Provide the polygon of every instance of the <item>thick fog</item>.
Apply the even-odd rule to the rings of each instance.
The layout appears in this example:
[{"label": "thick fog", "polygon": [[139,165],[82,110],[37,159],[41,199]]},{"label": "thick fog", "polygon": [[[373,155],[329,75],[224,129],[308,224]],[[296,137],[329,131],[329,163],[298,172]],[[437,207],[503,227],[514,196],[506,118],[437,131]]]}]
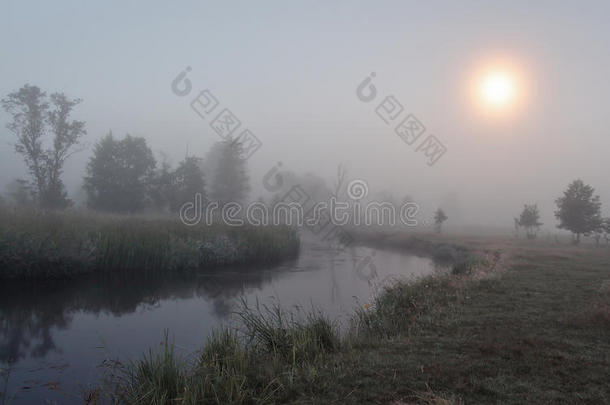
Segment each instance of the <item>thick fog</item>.
[{"label": "thick fog", "polygon": [[[50,93],[57,91],[84,101],[74,109],[73,118],[86,121],[85,148],[67,160],[63,180],[73,201],[84,202],[83,177],[94,143],[110,130],[119,138],[127,134],[144,137],[158,159],[163,152],[174,165],[188,155],[204,156],[219,137],[209,125],[214,116],[200,118],[190,104],[206,88],[217,98],[220,108],[228,108],[241,122],[240,130],[249,129],[263,144],[248,160],[252,201],[265,194],[261,179],[279,161],[286,170],[302,174],[310,172],[332,183],[338,164],[345,164],[349,179],[363,179],[372,193],[390,193],[400,199],[409,194],[429,216],[439,206],[448,211],[450,225],[511,226],[524,204],[538,203],[544,228],[555,231],[554,202],[570,181],[579,178],[597,189],[606,216],[610,214],[608,110],[610,91],[610,29],[606,23],[610,7],[608,2],[399,2],[139,2],[60,2],[3,1],[0,6],[0,93],[2,97],[28,83]],[[518,107],[503,116],[486,116],[471,98],[469,84],[484,63],[500,58],[518,69],[522,86]],[[375,112],[386,96],[392,96],[405,108],[399,119],[411,113],[447,150],[432,166],[423,151],[403,141]],[[14,154],[14,135],[5,127],[10,115],[0,111],[0,186],[28,175],[21,156]],[[372,73],[377,96],[371,103],[357,97],[357,87]],[[192,90],[183,97],[172,90],[172,82],[187,68]]]}]

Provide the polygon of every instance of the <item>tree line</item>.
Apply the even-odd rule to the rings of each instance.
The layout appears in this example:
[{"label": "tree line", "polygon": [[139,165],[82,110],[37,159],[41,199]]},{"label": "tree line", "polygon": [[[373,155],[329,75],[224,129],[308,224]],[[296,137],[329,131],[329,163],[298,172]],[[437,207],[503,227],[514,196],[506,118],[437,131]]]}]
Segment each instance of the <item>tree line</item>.
[{"label": "tree line", "polygon": [[[216,201],[222,204],[231,201],[240,202],[244,200],[249,190],[247,168],[244,160],[240,158],[241,145],[231,139],[214,144],[205,159],[195,156],[187,156],[174,168],[164,159],[158,163],[144,138],[127,135],[120,139],[109,132],[94,145],[92,155],[87,164],[83,187],[87,195],[87,207],[97,210],[120,213],[136,213],[148,208],[176,212],[186,202],[194,200],[196,194],[201,194],[204,200]],[[17,179],[9,186],[9,192],[16,203],[21,205],[30,203],[45,209],[62,209],[72,205],[61,178],[65,161],[73,154],[81,150],[80,140],[86,133],[84,122],[71,119],[72,110],[83,100],[67,98],[63,93],[52,93],[49,98],[38,86],[26,85],[2,99],[2,106],[12,119],[6,126],[15,136],[14,151],[21,155],[30,175],[30,180]],[[208,169],[206,174],[203,169],[204,162]],[[206,187],[206,180],[210,180],[210,188]]]},{"label": "tree line", "polygon": [[[216,201],[221,206],[229,202],[244,202],[249,190],[249,180],[245,162],[241,157],[241,145],[231,139],[214,143],[205,159],[195,156],[187,156],[174,168],[164,159],[158,163],[144,138],[127,135],[120,139],[109,132],[93,146],[93,153],[87,164],[83,187],[87,195],[87,207],[101,211],[123,213],[134,213],[149,209],[177,212],[185,202],[192,202],[198,193],[202,195],[203,201]],[[22,88],[7,95],[0,103],[11,119],[7,127],[15,136],[14,151],[21,155],[28,170],[30,180],[18,179],[9,186],[9,192],[18,205],[30,204],[49,209],[63,209],[73,204],[68,197],[62,179],[64,164],[70,156],[83,149],[79,142],[86,133],[85,122],[71,119],[72,110],[81,103],[82,99],[71,99],[59,92],[48,95],[38,87],[26,84]],[[559,222],[558,228],[572,232],[574,244],[578,244],[583,236],[594,236],[598,244],[602,236],[610,244],[610,218],[602,218],[600,197],[595,194],[594,188],[580,180],[574,180],[556,201],[557,207],[555,215]],[[518,218],[514,218],[516,231],[525,230],[527,238],[533,239],[542,225],[537,204],[526,204]],[[434,214],[435,229],[440,233],[442,225],[449,218],[440,207]],[[345,179],[345,172],[340,165],[335,197]]]},{"label": "tree line", "polygon": [[[557,207],[555,216],[559,222],[558,228],[567,230],[572,233],[572,242],[577,245],[581,242],[581,236],[593,236],[598,245],[602,237],[610,244],[610,218],[602,218],[600,197],[595,194],[595,188],[578,179],[571,182],[561,196],[555,200]],[[536,204],[528,205],[526,203],[519,217],[514,219],[516,232],[524,228],[528,239],[534,239],[541,225],[539,212]]]}]

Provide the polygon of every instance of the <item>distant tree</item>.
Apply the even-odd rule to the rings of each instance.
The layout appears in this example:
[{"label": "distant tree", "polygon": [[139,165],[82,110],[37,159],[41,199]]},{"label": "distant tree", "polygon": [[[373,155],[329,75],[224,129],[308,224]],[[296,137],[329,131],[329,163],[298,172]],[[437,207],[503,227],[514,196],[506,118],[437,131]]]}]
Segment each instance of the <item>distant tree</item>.
[{"label": "distant tree", "polygon": [[45,194],[42,202],[43,206],[58,208],[68,205],[67,195],[61,177],[66,159],[79,150],[73,147],[78,144],[79,140],[87,131],[84,129],[85,123],[81,121],[70,121],[71,110],[83,100],[79,99],[70,100],[62,93],[55,93],[51,95],[51,102],[53,109],[49,112],[48,117],[49,129],[54,135],[53,144],[53,148],[47,152],[47,160],[48,188]]},{"label": "distant tree", "polygon": [[521,227],[519,218],[514,217],[514,227],[515,237],[518,238],[520,233]]},{"label": "distant tree", "polygon": [[605,235],[604,234],[601,228],[600,229],[593,231],[593,237],[596,243],[596,247],[600,245],[601,238]]},{"label": "distant tree", "polygon": [[610,244],[610,218],[604,218],[602,224],[602,228],[603,236],[605,240],[607,245]]},{"label": "distant tree", "polygon": [[88,164],[84,187],[87,192],[89,207],[105,211],[128,213],[133,213],[143,209],[147,201],[147,193],[156,163],[153,155],[144,138],[128,136],[121,140],[115,140],[110,132],[94,146],[94,153]]},{"label": "distant tree", "polygon": [[216,178],[216,172],[220,164],[220,161],[223,154],[224,142],[215,142],[210,148],[204,158],[202,162],[202,168],[205,175],[208,180],[207,187],[208,195],[211,196],[215,178]]},{"label": "distant tree", "polygon": [[7,185],[8,196],[13,204],[20,207],[25,206],[32,205],[34,202],[32,195],[33,193],[30,185],[27,180],[21,179],[15,179]]},{"label": "distant tree", "polygon": [[211,152],[218,155],[213,157],[217,164],[214,169],[210,194],[210,199],[219,203],[220,207],[229,202],[234,202],[241,203],[246,198],[250,188],[249,183],[249,178],[247,172],[246,161],[240,157],[242,147],[240,143],[230,140],[219,142],[211,148]]},{"label": "distant tree", "polygon": [[166,155],[161,152],[161,161],[159,166],[153,173],[149,181],[148,190],[149,197],[153,208],[157,210],[169,210],[172,198],[175,192],[174,187],[175,180],[174,177],[174,173]]},{"label": "distant tree", "polygon": [[340,163],[337,168],[337,174],[333,184],[334,191],[333,189],[332,196],[339,200],[344,199],[343,195],[347,190],[344,189],[345,184],[347,181],[347,170],[346,166],[342,163]]},{"label": "distant tree", "polygon": [[567,229],[573,233],[573,244],[580,244],[580,235],[588,235],[597,230],[602,226],[601,210],[601,204],[599,196],[594,196],[594,188],[589,185],[584,184],[581,180],[574,180],[568,187],[563,196],[557,199],[556,202],[558,209],[555,213],[556,218],[560,221],[558,227],[561,229]]},{"label": "distant tree", "polygon": [[523,209],[517,222],[518,226],[524,228],[528,239],[535,239],[538,231],[542,223],[539,222],[540,217],[537,205],[529,205],[525,204]]},{"label": "distant tree", "polygon": [[201,159],[193,156],[185,158],[179,165],[173,174],[172,191],[174,192],[170,198],[170,209],[175,212],[179,211],[182,206],[187,202],[191,202],[195,200],[195,195],[198,193],[202,195],[202,201],[206,201],[205,188],[205,183],[204,174],[201,168]]},{"label": "distant tree", "polygon": [[448,218],[444,211],[440,208],[439,208],[435,211],[434,218],[435,228],[438,233],[441,233],[442,229],[442,225]]},{"label": "distant tree", "polygon": [[[70,115],[74,107],[83,100],[78,99],[70,100],[62,93],[53,93],[50,97],[50,105],[46,94],[37,87],[26,84],[19,90],[9,94],[2,101],[3,109],[12,115],[12,121],[6,125],[17,137],[17,141],[14,146],[16,152],[22,155],[25,163],[31,176],[37,201],[43,208],[63,208],[71,204],[61,178],[64,164],[68,157],[77,151],[75,147],[85,132],[85,123],[81,121],[70,121]],[[53,134],[52,146],[46,149],[43,144],[47,133]]]}]

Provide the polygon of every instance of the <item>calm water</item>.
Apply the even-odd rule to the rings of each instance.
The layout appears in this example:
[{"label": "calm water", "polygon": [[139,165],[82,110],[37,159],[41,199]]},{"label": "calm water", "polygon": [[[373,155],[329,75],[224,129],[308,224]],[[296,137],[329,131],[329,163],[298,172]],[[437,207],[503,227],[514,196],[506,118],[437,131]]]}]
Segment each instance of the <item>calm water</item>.
[{"label": "calm water", "polygon": [[[436,267],[429,259],[392,252],[359,247],[339,252],[322,245],[308,242],[303,245],[298,259],[268,268],[217,269],[191,278],[171,281],[111,281],[90,280],[33,287],[3,286],[0,290],[0,362],[2,369],[12,362],[8,385],[10,404],[49,403],[83,403],[83,392],[99,383],[103,371],[100,365],[105,359],[119,359],[123,361],[140,358],[148,348],[160,348],[166,328],[180,351],[187,355],[199,349],[213,327],[232,320],[232,312],[243,297],[250,302],[277,303],[286,308],[296,306],[320,308],[344,325],[355,307],[364,305],[381,286],[395,278],[410,278],[434,272]],[[0,403],[5,382],[0,380]]]}]

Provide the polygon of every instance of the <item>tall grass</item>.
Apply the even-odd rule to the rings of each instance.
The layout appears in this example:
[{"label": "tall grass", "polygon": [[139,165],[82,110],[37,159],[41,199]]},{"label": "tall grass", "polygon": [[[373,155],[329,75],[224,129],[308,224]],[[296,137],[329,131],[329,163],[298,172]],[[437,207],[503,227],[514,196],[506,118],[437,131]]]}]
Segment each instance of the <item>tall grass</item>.
[{"label": "tall grass", "polygon": [[231,227],[218,224],[212,225],[185,226],[176,218],[127,217],[76,211],[64,212],[0,208],[0,279],[68,277],[80,274],[96,272],[110,275],[148,277],[229,264],[255,264],[276,262],[284,258],[296,256],[299,249],[299,240],[296,230],[283,226],[253,226]]},{"label": "tall grass", "polygon": [[283,400],[294,394],[296,385],[306,376],[311,376],[311,370],[321,366],[328,356],[340,349],[340,339],[336,326],[320,313],[312,311],[299,320],[294,313],[286,313],[276,306],[271,308],[251,307],[244,305],[237,315],[244,321],[241,329],[220,328],[212,333],[195,361],[190,364],[177,357],[172,344],[166,344],[162,352],[157,354],[150,353],[145,358],[122,369],[111,380],[119,382],[111,395],[115,401],[132,404],[268,404]]},{"label": "tall grass", "polygon": [[131,392],[126,392],[122,399],[127,400],[132,398],[137,400],[136,403],[155,405],[167,404],[183,395],[187,379],[181,359],[176,356],[174,349],[174,345],[169,343],[166,335],[164,350],[160,353],[153,353],[151,349],[147,356],[141,361],[134,364],[128,375],[130,385],[135,390]]},{"label": "tall grass", "polygon": [[456,301],[459,290],[452,285],[452,275],[434,275],[422,278],[414,282],[398,282],[385,287],[381,293],[376,297],[369,308],[358,308],[351,322],[354,336],[359,340],[364,340],[390,338],[400,334],[408,334],[411,328],[419,325],[423,318],[428,316],[437,309],[445,308],[452,303]]},{"label": "tall grass", "polygon": [[[168,345],[158,357],[150,355],[123,372],[129,375],[125,383],[116,388],[124,403],[181,404],[262,404],[283,403],[299,399],[304,392],[328,389],[333,385],[324,376],[332,375],[336,369],[344,375],[349,375],[349,361],[357,361],[363,350],[395,336],[410,334],[411,329],[439,319],[438,315],[461,300],[461,289],[455,285],[455,280],[461,280],[462,272],[450,272],[444,274],[426,277],[414,282],[400,281],[385,287],[367,308],[357,309],[350,322],[351,328],[341,335],[338,326],[319,311],[313,310],[284,311],[279,306],[249,305],[244,301],[236,314],[240,325],[238,329],[221,328],[212,333],[195,361],[189,364],[175,360],[173,350]],[[442,398],[435,396],[427,396],[432,402]],[[169,375],[173,377],[169,383],[164,378]]]},{"label": "tall grass", "polygon": [[294,366],[304,362],[314,362],[319,355],[338,351],[340,344],[335,325],[322,313],[313,309],[300,318],[298,313],[284,311],[277,305],[271,307],[261,306],[257,302],[255,307],[250,308],[244,300],[242,301],[243,308],[238,314],[245,328],[245,334],[249,345],[251,345],[257,350],[280,358]]},{"label": "tall grass", "polygon": [[135,404],[256,404],[283,403],[297,398],[305,391],[328,384],[321,375],[327,375],[336,360],[347,354],[358,356],[363,344],[370,345],[409,330],[416,320],[436,307],[448,304],[454,299],[449,280],[456,276],[448,275],[423,279],[415,283],[397,283],[386,288],[375,301],[373,307],[357,311],[352,320],[352,328],[341,336],[338,326],[319,311],[284,311],[279,306],[249,305],[244,301],[236,314],[240,322],[237,329],[221,328],[212,333],[195,361],[190,363],[178,360],[171,345],[165,345],[163,352],[156,355],[151,354],[120,372],[123,376],[114,396],[124,403]]}]

